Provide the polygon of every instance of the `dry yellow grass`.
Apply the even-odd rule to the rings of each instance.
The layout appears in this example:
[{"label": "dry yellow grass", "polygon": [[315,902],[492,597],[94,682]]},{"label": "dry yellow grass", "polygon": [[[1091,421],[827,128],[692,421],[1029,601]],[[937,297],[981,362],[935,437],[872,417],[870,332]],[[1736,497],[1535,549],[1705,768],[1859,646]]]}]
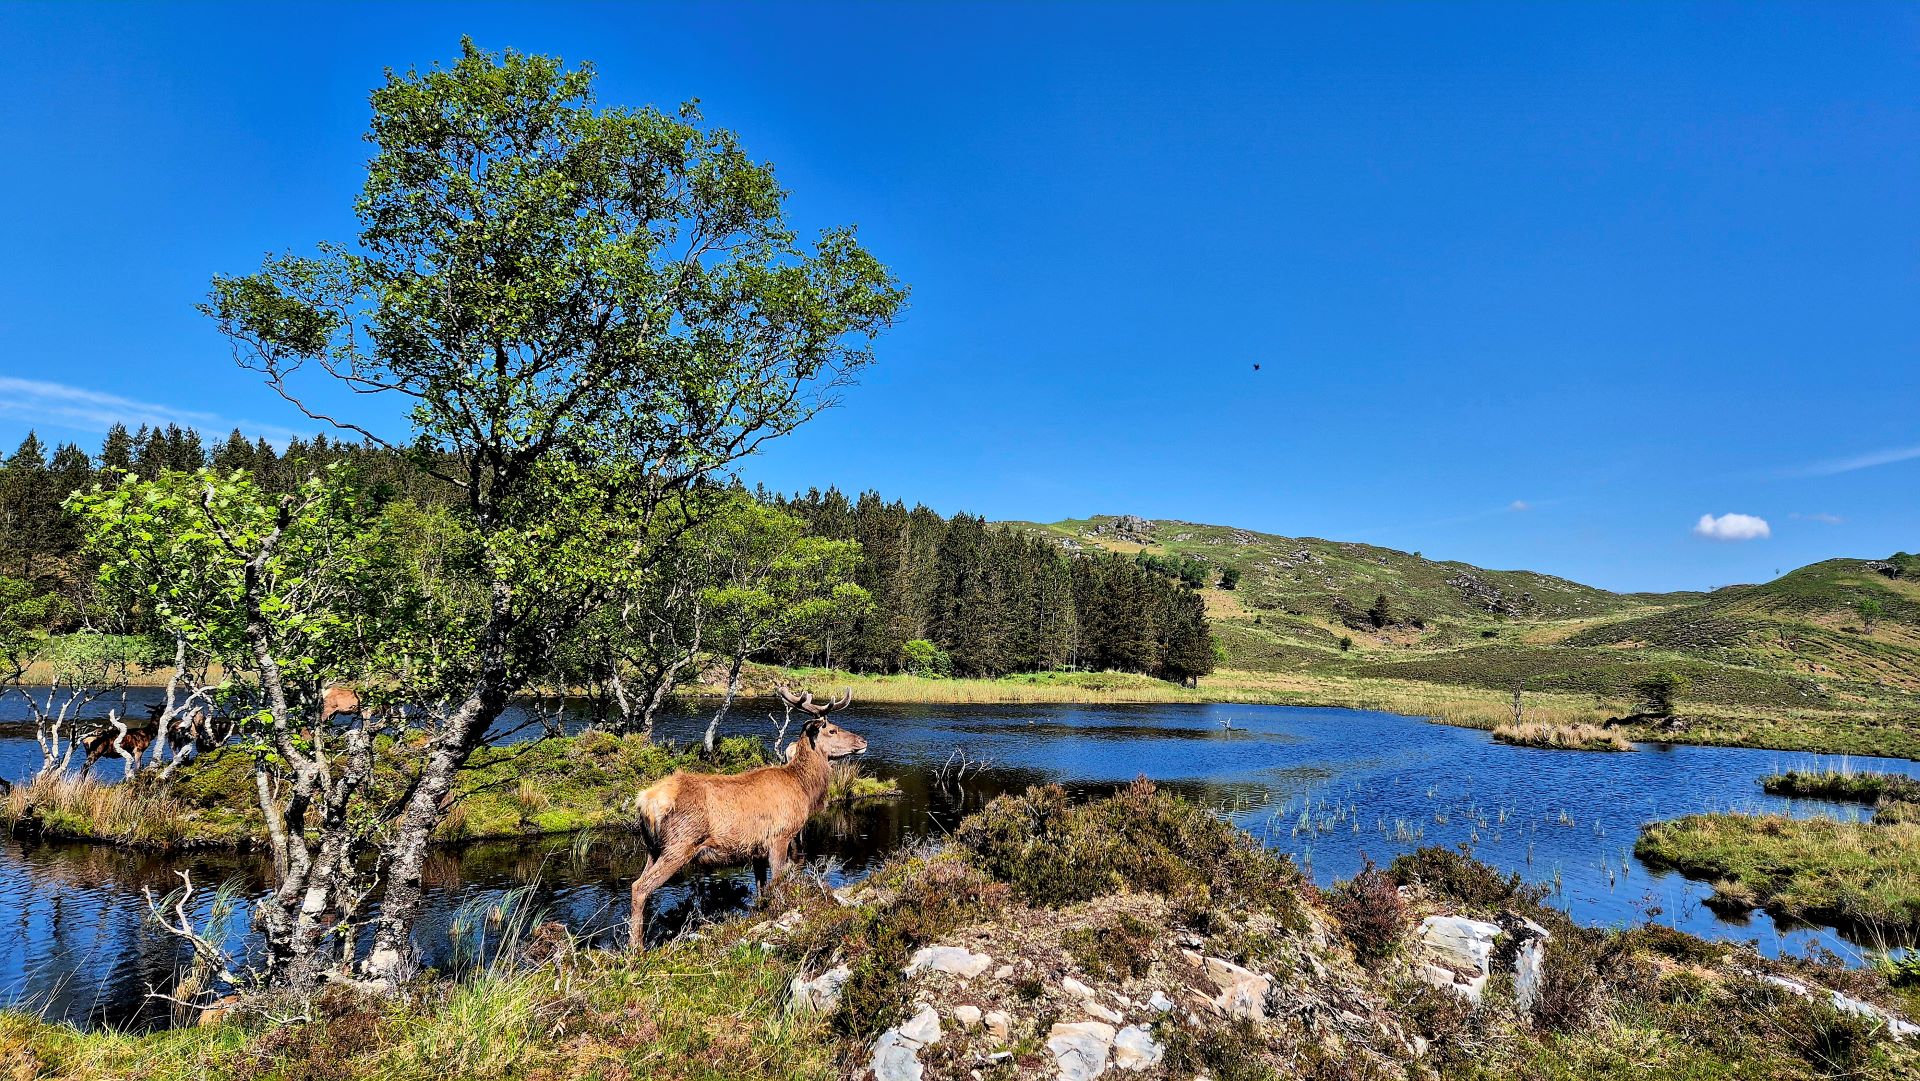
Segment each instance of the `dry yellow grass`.
[{"label": "dry yellow grass", "polygon": [[144,844],[176,844],[186,807],[168,796],[140,784],[106,783],[98,779],[67,776],[39,777],[29,782],[14,785],[0,805],[0,825],[10,830],[28,821],[49,835],[94,838]]},{"label": "dry yellow grass", "polygon": [[1537,722],[1497,725],[1493,730],[1493,739],[1514,745],[1550,749],[1592,751],[1629,751],[1633,749],[1632,743],[1616,731],[1589,724],[1550,724]]}]

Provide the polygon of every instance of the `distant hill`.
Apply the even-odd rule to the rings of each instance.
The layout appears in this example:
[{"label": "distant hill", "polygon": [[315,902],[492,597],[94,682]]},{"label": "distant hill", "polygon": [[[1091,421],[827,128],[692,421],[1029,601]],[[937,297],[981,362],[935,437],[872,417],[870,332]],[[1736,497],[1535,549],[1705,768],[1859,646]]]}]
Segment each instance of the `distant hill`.
[{"label": "distant hill", "polygon": [[[1687,675],[1699,700],[1726,707],[1847,708],[1845,703],[1897,703],[1904,711],[1920,693],[1920,560],[1833,559],[1799,569],[1770,582],[1702,592],[1620,594],[1534,571],[1488,569],[1365,544],[1271,535],[1232,527],[1118,515],[1044,523],[1004,523],[1074,548],[1094,547],[1198,560],[1212,569],[1206,594],[1213,627],[1232,667],[1260,671],[1299,671],[1507,689],[1514,686],[1608,697],[1625,696],[1635,681],[1660,670]],[[1858,612],[1863,597],[1877,601],[1881,612],[1869,634]],[[1219,589],[1219,575],[1231,567],[1241,574],[1236,590]],[[1368,612],[1382,595],[1387,599],[1383,624]]]},{"label": "distant hill", "polygon": [[1237,567],[1243,576],[1236,592],[1243,606],[1304,615],[1333,608],[1336,598],[1362,611],[1382,593],[1424,621],[1457,620],[1477,623],[1501,617],[1562,619],[1624,611],[1646,602],[1558,577],[1529,571],[1494,571],[1455,561],[1431,561],[1420,555],[1366,544],[1272,535],[1232,527],[1165,520],[1149,521],[1131,516],[1098,516],[1049,524],[1006,523],[1017,528],[1054,535],[1070,543],[1125,551],[1146,548],[1199,558],[1219,568]]},{"label": "distant hill", "polygon": [[[1920,565],[1853,559],[1831,559],[1795,570],[1771,582],[1716,591],[1697,603],[1580,630],[1566,639],[1567,645],[1674,652],[1732,665],[1793,671],[1816,677],[1879,683],[1908,691],[1920,691],[1920,572]],[[1881,610],[1870,635],[1859,612],[1861,600],[1876,601]]]}]

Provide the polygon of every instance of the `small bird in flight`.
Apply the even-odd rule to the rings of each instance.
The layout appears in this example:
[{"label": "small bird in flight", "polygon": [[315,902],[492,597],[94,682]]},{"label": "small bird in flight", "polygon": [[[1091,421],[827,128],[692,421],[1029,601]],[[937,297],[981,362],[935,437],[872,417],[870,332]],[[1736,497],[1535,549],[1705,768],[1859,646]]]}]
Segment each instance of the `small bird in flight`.
[{"label": "small bird in flight", "polygon": [[1253,371],[1258,371],[1261,369],[1261,365],[1258,363],[1253,363]]}]

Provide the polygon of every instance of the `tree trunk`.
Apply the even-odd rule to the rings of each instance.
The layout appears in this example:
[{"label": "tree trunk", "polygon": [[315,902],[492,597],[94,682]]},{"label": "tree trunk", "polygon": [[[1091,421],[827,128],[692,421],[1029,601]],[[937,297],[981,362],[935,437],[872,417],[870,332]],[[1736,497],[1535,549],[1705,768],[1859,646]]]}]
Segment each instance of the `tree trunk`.
[{"label": "tree trunk", "polygon": [[717,732],[720,724],[727,714],[740,689],[740,675],[744,662],[744,657],[736,656],[731,660],[726,688],[721,706],[710,720],[705,732],[704,743],[704,751],[709,757],[714,753],[717,740]]},{"label": "tree trunk", "polygon": [[418,953],[411,939],[411,928],[423,903],[422,877],[431,833],[444,817],[457,773],[481,738],[509,704],[514,689],[506,658],[513,619],[504,589],[496,585],[493,612],[482,636],[481,665],[472,690],[454,711],[441,720],[429,742],[427,760],[403,808],[391,840],[386,845],[386,876],[372,949],[363,969],[368,977],[396,988],[419,971]]}]

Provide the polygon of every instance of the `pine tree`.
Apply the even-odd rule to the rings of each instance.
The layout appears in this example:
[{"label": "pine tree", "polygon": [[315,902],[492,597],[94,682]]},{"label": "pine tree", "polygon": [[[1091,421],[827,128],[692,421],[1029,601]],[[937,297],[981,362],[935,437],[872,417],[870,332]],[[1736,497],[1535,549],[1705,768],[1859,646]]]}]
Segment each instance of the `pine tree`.
[{"label": "pine tree", "polygon": [[134,463],[134,442],[125,425],[120,423],[115,423],[110,427],[104,440],[99,458],[99,468],[103,471],[131,471]]}]

